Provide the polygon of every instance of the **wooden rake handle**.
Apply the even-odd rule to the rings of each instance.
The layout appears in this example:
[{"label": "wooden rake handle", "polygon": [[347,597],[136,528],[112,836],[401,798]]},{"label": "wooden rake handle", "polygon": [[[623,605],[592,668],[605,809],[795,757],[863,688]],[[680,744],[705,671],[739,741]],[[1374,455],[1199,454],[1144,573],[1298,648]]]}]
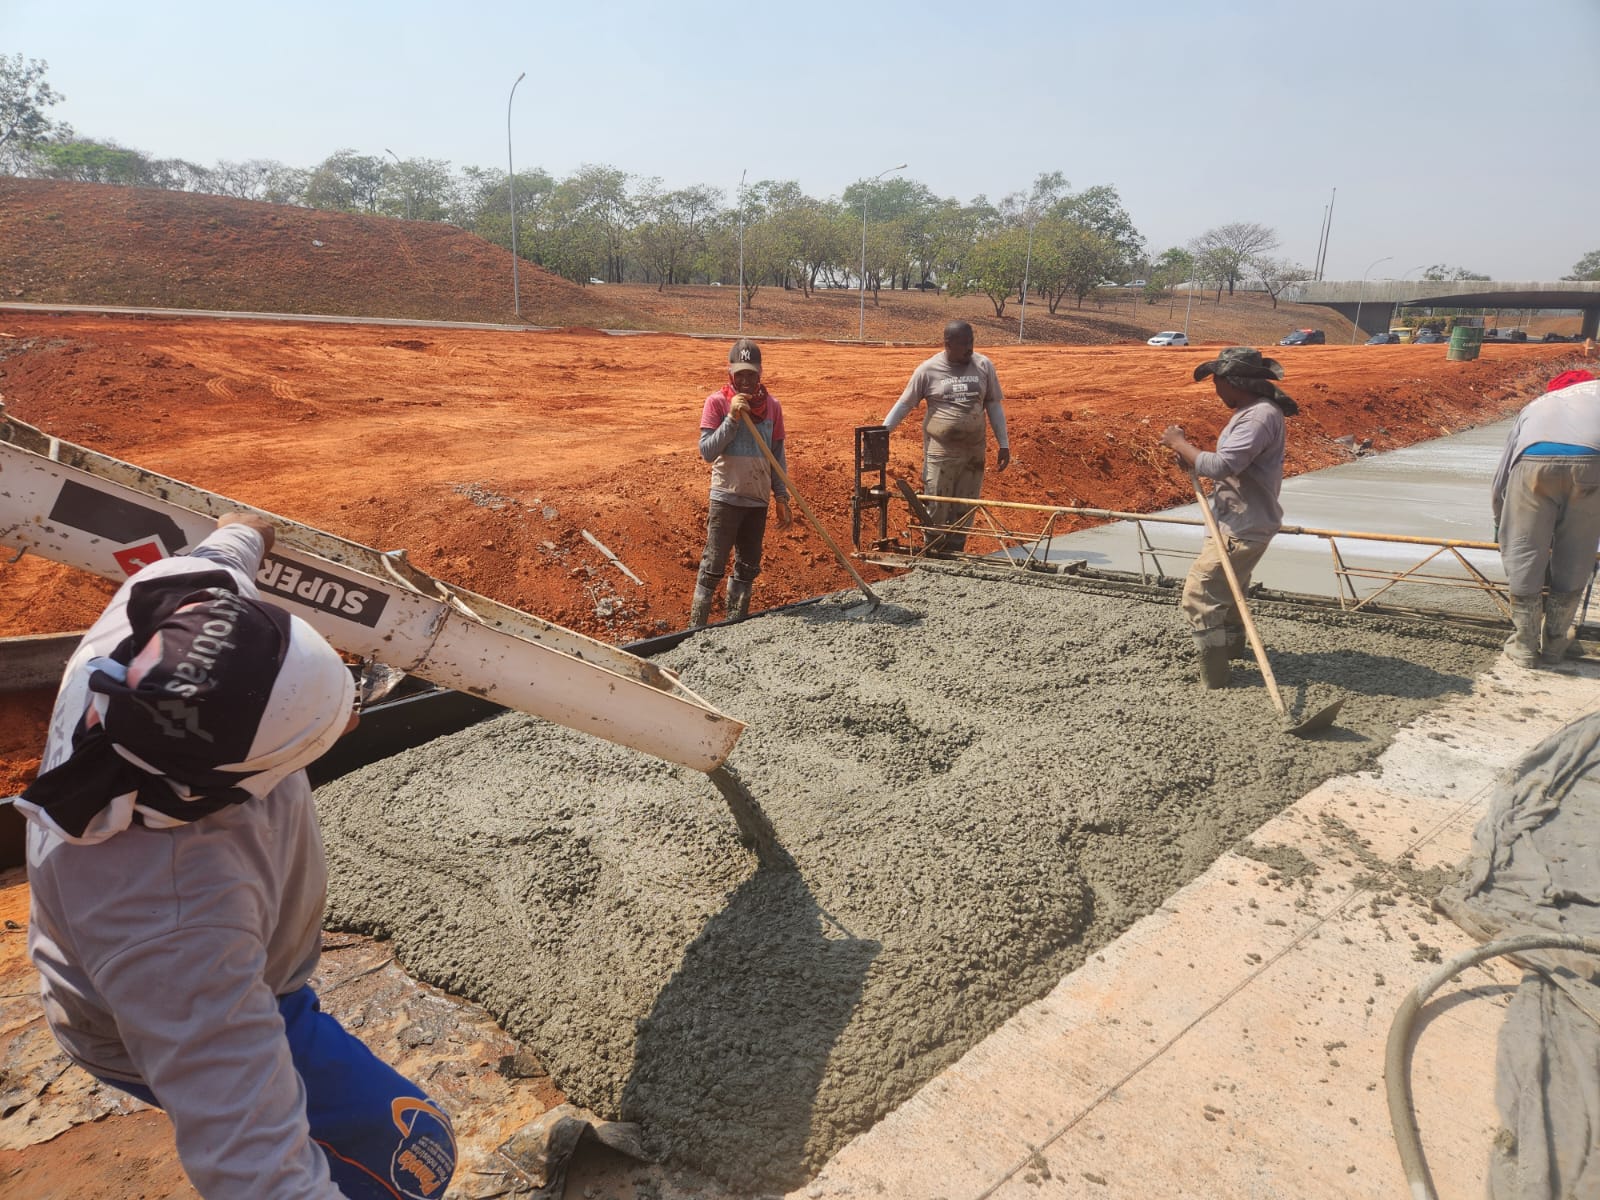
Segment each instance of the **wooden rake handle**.
[{"label": "wooden rake handle", "polygon": [[741,411],[740,416],[776,475],[784,484],[808,522],[829,548],[840,563],[848,572],[857,586],[874,608],[881,604],[880,598],[875,594],[834,540],[817,520],[806,502],[775,457],[746,411]]}]

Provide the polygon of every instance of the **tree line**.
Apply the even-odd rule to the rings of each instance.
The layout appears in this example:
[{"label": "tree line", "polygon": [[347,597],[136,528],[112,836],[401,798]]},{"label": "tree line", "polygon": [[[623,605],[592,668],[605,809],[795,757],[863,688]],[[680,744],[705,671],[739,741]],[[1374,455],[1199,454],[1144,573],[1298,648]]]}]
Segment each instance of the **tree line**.
[{"label": "tree line", "polygon": [[261,158],[204,165],[150,155],[112,141],[82,137],[47,113],[62,97],[45,82],[46,63],[18,55],[0,57],[0,171],[22,176],[169,189],[329,210],[453,224],[510,250],[514,183],[519,256],[576,282],[737,285],[742,278],[749,303],[764,285],[804,291],[864,284],[876,301],[881,288],[933,288],[987,296],[998,317],[1021,295],[1042,299],[1053,313],[1069,300],[1079,308],[1104,283],[1140,281],[1151,304],[1180,284],[1215,289],[1218,298],[1244,285],[1276,299],[1284,288],[1313,274],[1298,262],[1274,256],[1276,232],[1256,222],[1222,224],[1154,255],[1112,185],[1073,190],[1061,171],[1042,173],[1030,188],[998,199],[940,197],[918,180],[902,177],[856,182],[836,197],[812,197],[795,180],[761,180],[728,191],[705,183],[676,189],[610,165],[586,164],[562,178],[538,168],[517,172],[514,181],[502,170],[341,149],[310,169]]}]

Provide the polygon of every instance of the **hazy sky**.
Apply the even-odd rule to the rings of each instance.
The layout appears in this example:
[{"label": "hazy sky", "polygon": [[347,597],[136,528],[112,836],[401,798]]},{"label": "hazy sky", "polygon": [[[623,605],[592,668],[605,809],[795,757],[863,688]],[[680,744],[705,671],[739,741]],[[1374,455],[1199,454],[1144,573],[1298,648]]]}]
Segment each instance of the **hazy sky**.
[{"label": "hazy sky", "polygon": [[1282,254],[1310,264],[1329,191],[1337,186],[1327,277],[1370,278],[1403,277],[1439,261],[1510,279],[1556,279],[1599,244],[1600,0],[1306,3],[1302,0],[1143,0],[1139,3],[808,0],[804,4],[607,2],[426,4],[416,0],[282,0],[269,4],[142,0],[0,0],[0,52],[48,60],[48,81],[68,98],[52,112],[84,135],[202,164],[265,157],[308,168],[341,148],[505,169],[507,93],[522,70],[512,121],[515,165],[565,174],[583,162],[602,162],[676,186],[708,182],[732,195],[740,177],[790,179],[821,197],[898,163],[940,196],[997,198],[1060,169],[1075,188],[1112,183],[1155,253],[1223,221],[1258,221],[1278,231]]}]

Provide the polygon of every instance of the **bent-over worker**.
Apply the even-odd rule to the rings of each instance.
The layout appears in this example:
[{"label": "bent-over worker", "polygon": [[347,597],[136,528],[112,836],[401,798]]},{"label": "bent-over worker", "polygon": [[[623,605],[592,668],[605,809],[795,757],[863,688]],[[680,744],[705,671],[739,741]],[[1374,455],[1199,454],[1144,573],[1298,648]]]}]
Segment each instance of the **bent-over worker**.
[{"label": "bent-over worker", "polygon": [[705,626],[731,551],[734,566],[727,588],[726,619],[737,620],[747,616],[754,582],[760,571],[770,498],[775,502],[780,528],[790,527],[792,518],[785,482],[778,478],[741,414],[747,414],[779,465],[787,472],[784,419],[780,404],[763,384],[760,346],[743,337],[730,348],[727,383],[704,401],[700,425],[699,452],[712,467],[706,543],[701,559],[689,617],[689,627]]},{"label": "bent-over worker", "polygon": [[1174,450],[1185,466],[1197,475],[1214,481],[1210,504],[1226,547],[1218,547],[1208,535],[1185,581],[1180,606],[1191,626],[1199,654],[1202,683],[1209,689],[1228,685],[1231,659],[1249,657],[1245,629],[1221,562],[1225,552],[1242,591],[1248,588],[1251,573],[1282,523],[1281,492],[1286,440],[1285,417],[1297,414],[1299,406],[1273,382],[1284,378],[1282,365],[1251,347],[1231,347],[1194,369],[1195,382],[1211,376],[1216,394],[1233,413],[1219,435],[1215,452],[1205,452],[1188,442],[1180,425],[1171,426],[1162,434],[1161,443]]},{"label": "bent-over worker", "polygon": [[1587,581],[1592,577],[1600,531],[1600,381],[1585,370],[1564,371],[1549,382],[1546,394],[1529,403],[1514,421],[1492,482],[1492,506],[1512,608],[1513,630],[1505,645],[1505,654],[1520,665],[1559,664],[1573,642],[1573,624]]},{"label": "bent-over worker", "polygon": [[51,718],[40,775],[14,803],[27,819],[27,865],[33,900],[28,940],[50,1029],[71,1061],[99,1079],[169,1114],[182,1167],[206,1200],[320,1200],[441,1196],[454,1170],[455,1144],[449,1119],[427,1096],[321,1011],[309,981],[319,960],[327,875],[314,803],[304,769],[354,725],[355,683],[337,653],[308,623],[260,600],[253,580],[274,535],[265,519],[226,515],[190,554],[146,565],[121,586],[70,658]]},{"label": "bent-over worker", "polygon": [[[902,394],[882,422],[891,432],[925,399],[928,405],[923,425],[924,441],[923,489],[926,495],[979,499],[985,472],[987,442],[985,422],[993,429],[997,445],[997,471],[1005,471],[1011,459],[1001,386],[991,359],[974,352],[974,334],[969,322],[954,319],[943,329],[944,350],[921,363],[912,374]],[[934,502],[929,505],[929,516],[937,526],[967,528],[973,509],[955,502]],[[926,548],[930,554],[960,553],[965,547],[966,533],[929,535]]]}]

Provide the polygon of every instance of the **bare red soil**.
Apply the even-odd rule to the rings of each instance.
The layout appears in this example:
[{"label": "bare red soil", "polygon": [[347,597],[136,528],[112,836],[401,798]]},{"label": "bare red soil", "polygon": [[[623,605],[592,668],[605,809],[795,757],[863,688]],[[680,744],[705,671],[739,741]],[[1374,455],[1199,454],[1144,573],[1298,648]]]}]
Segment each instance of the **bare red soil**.
[{"label": "bare red soil", "polygon": [[[607,640],[626,641],[682,626],[705,527],[707,469],[696,448],[701,399],[724,380],[725,344],[678,337],[474,331],[10,313],[0,320],[0,384],[9,412],[58,436],[384,550],[404,547],[419,566],[440,577]],[[1227,414],[1208,388],[1189,377],[1213,349],[1093,348],[987,345],[1008,395],[1014,466],[990,476],[987,494],[1004,499],[1145,511],[1182,500],[1187,485],[1156,441],[1166,424],[1178,422],[1202,439],[1213,438]],[[1476,362],[1448,362],[1444,346],[1325,347],[1277,350],[1304,411],[1291,425],[1290,471],[1340,462],[1349,452],[1333,439],[1349,434],[1387,450],[1513,410],[1572,347],[1490,346]],[[793,480],[837,538],[848,531],[854,427],[879,422],[928,348],[877,348],[794,342],[768,348],[768,384],[785,404]],[[79,628],[95,614],[107,588],[28,557],[0,572],[0,635]],[[772,535],[756,602],[766,607],[849,585],[816,535],[799,526]],[[914,482],[920,471],[920,436],[910,422],[894,437],[892,471]],[[581,537],[587,529],[645,582],[633,585]]]}]

